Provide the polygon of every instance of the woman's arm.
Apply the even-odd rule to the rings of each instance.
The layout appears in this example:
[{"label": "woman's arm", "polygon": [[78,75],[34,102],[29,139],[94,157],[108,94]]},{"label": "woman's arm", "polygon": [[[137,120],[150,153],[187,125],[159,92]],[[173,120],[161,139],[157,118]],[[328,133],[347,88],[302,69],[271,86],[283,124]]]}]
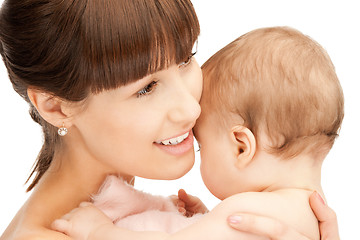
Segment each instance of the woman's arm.
[{"label": "woman's arm", "polygon": [[[91,226],[85,226],[81,223],[85,222],[84,217],[89,218],[86,214],[81,215],[77,214],[76,218],[72,217],[72,213],[65,215],[62,220],[56,222],[53,226],[55,229],[69,235],[74,239],[85,239],[89,240],[98,239],[104,239],[111,240],[120,239],[157,240],[206,239],[208,240],[229,239],[276,239],[281,240],[285,239],[302,240],[311,240],[298,232],[289,226],[269,217],[247,214],[231,215],[233,208],[229,208],[227,204],[219,204],[216,208],[198,222],[172,235],[160,232],[135,232],[120,228],[114,227],[110,220],[97,226],[95,231],[91,230],[88,234],[84,234],[86,230],[80,226],[86,227],[87,229]],[[332,210],[322,203],[320,198],[315,193],[310,197],[310,202],[313,209],[320,222],[320,230],[322,235],[322,239],[335,240],[339,239],[337,228],[336,216]],[[96,210],[91,205],[83,204],[80,209],[83,213],[86,208],[91,211]],[[93,223],[100,221],[101,216],[95,214]]]}]

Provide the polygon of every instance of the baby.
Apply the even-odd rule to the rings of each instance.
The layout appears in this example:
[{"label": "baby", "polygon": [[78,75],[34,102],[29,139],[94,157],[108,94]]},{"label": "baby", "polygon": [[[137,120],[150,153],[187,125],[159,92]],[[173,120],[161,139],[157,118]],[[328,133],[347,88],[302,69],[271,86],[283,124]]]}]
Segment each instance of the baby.
[{"label": "baby", "polygon": [[321,185],[321,164],[332,147],[337,136],[344,116],[344,103],[342,90],[333,65],[325,50],[316,42],[294,29],[283,27],[257,29],[240,37],[212,56],[203,66],[204,86],[201,101],[202,113],[196,124],[194,134],[201,147],[201,170],[203,181],[212,194],[221,200],[236,194],[237,203],[245,211],[271,216],[289,224],[310,239],[319,239],[318,224],[309,205],[308,197],[314,190],[323,196]]},{"label": "baby", "polygon": [[[201,101],[202,113],[193,132],[201,147],[201,171],[204,182],[213,195],[222,200],[224,204],[239,206],[239,211],[248,212],[271,217],[287,223],[310,239],[319,239],[318,222],[310,208],[308,199],[313,190],[323,195],[320,176],[322,163],[332,146],[340,128],[343,117],[343,93],[330,58],[322,47],[310,38],[293,29],[285,27],[274,27],[254,30],[240,37],[215,54],[203,65],[204,87]],[[134,189],[115,177],[110,177],[94,200],[94,205],[103,210],[112,221],[119,226],[141,231],[148,230],[177,231],[199,218],[201,214],[188,218],[180,214],[169,199],[148,195]],[[143,201],[134,201],[130,199],[140,199],[139,195],[144,195]],[[156,227],[147,227],[155,222]],[[144,218],[139,226],[133,227]],[[130,206],[125,209],[118,206]],[[139,196],[132,198],[132,193]],[[84,227],[89,223],[83,221]]]}]

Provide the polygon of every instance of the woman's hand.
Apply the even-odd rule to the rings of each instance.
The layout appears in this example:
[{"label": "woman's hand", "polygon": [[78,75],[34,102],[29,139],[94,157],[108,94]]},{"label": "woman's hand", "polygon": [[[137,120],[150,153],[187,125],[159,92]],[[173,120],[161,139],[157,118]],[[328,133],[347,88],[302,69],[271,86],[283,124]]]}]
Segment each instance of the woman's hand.
[{"label": "woman's hand", "polygon": [[310,205],[315,215],[319,221],[319,227],[321,234],[321,239],[324,240],[338,240],[340,239],[336,214],[333,210],[326,205],[324,201],[321,197],[317,192],[314,192],[310,197]]},{"label": "woman's hand", "polygon": [[[286,240],[290,239],[295,240],[311,240],[283,223],[273,219],[266,217],[256,215],[239,213],[240,214],[233,215],[228,218],[228,224],[237,230],[254,234],[260,236],[268,237],[271,239],[282,240]],[[315,214],[319,221],[319,227],[322,240],[338,240],[341,238],[339,236],[337,220],[335,212],[325,204],[325,203],[318,193],[314,192],[310,197],[310,204]]]}]

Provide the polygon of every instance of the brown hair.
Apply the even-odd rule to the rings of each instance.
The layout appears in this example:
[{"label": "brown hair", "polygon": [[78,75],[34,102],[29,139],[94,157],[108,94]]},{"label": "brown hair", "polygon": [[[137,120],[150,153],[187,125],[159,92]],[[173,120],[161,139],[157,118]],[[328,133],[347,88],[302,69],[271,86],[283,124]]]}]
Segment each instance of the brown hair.
[{"label": "brown hair", "polygon": [[[303,152],[323,155],[327,153],[333,144],[340,128],[344,113],[344,103],[342,90],[333,65],[325,50],[313,40],[296,30],[285,27],[274,27],[255,30],[244,35],[234,41],[218,52],[203,65],[204,86],[203,95],[201,100],[203,111],[210,109],[218,113],[220,117],[229,116],[229,112],[240,117],[243,124],[251,130],[258,139],[260,130],[265,132],[271,142],[269,151],[285,158],[291,158]],[[229,117],[222,124],[227,124],[229,120],[234,118]]]},{"label": "brown hair", "polygon": [[165,68],[171,64],[183,62],[191,53],[192,47],[199,34],[199,23],[190,0],[54,0],[50,1],[38,0],[5,0],[0,13],[0,51],[14,88],[30,105],[30,113],[33,119],[42,126],[45,140],[33,170],[28,180],[36,172],[35,178],[28,188],[28,192],[34,187],[51,163],[55,149],[60,140],[56,133],[56,128],[43,120],[29,100],[26,92],[29,87],[41,90],[68,101],[83,101],[90,93],[98,93],[102,91],[116,88],[138,80],[149,74]]}]

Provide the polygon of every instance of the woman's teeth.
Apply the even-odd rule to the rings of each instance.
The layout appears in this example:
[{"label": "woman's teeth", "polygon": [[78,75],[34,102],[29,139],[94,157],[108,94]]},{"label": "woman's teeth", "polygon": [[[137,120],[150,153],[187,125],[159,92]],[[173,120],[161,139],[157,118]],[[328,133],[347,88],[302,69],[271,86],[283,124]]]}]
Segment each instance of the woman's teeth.
[{"label": "woman's teeth", "polygon": [[166,140],[160,142],[156,142],[156,143],[166,145],[174,145],[178,144],[182,142],[189,136],[189,132],[186,133],[178,137]]}]

